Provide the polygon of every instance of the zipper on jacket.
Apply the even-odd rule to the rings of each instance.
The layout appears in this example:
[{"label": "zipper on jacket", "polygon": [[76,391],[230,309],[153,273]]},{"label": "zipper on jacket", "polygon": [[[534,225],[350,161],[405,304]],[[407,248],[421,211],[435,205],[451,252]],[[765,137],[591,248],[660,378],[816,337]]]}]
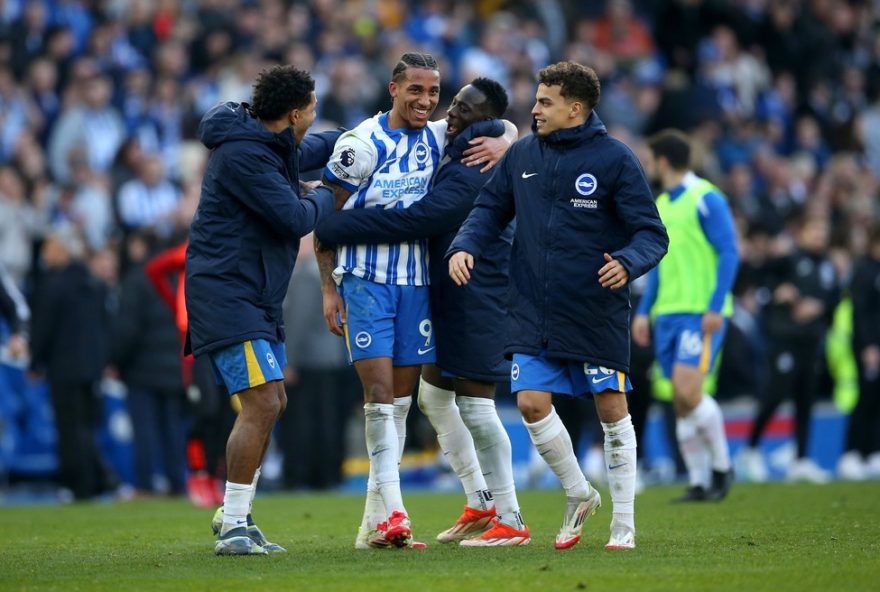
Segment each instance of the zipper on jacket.
[{"label": "zipper on jacket", "polygon": [[549,280],[548,273],[550,258],[550,242],[552,235],[553,225],[552,223],[555,209],[556,195],[556,182],[560,157],[557,153],[552,178],[550,208],[545,235],[544,275],[544,309],[542,329],[542,343],[545,350],[549,339],[547,333],[548,319],[550,310],[549,301]]}]

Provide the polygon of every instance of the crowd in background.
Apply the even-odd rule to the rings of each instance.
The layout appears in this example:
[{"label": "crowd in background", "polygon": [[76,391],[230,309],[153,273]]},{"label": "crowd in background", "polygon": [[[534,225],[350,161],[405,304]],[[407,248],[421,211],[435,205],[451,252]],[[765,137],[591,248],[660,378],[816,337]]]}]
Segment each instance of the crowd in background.
[{"label": "crowd in background", "polygon": [[[51,388],[59,421],[60,453],[94,469],[61,478],[79,497],[89,497],[113,485],[89,441],[96,410],[69,406],[71,390],[90,390],[101,378],[121,379],[136,396],[131,409],[135,431],[153,430],[147,441],[170,446],[163,459],[143,458],[137,488],[151,490],[150,472],[162,466],[170,492],[183,491],[184,447],[181,431],[187,407],[174,318],[142,281],[142,264],[156,251],[182,242],[199,197],[200,174],[207,154],[194,137],[200,117],[219,100],[248,101],[255,76],[266,65],[289,62],[314,74],[319,104],[317,129],[353,125],[390,105],[386,82],[401,53],[418,49],[434,54],[440,64],[443,92],[436,119],[460,86],[480,75],[499,80],[512,100],[506,118],[530,134],[536,70],[565,58],[594,67],[603,83],[598,113],[610,131],[643,156],[646,136],[667,126],[683,129],[693,136],[696,169],[726,193],[738,224],[742,262],[733,332],[744,346],[731,348],[730,368],[721,375],[720,393],[762,397],[768,337],[761,316],[771,299],[766,262],[795,249],[793,220],[804,213],[829,221],[826,250],[841,294],[846,295],[855,263],[867,254],[880,203],[880,4],[872,0],[559,0],[508,2],[501,0],[315,0],[0,0],[0,266],[31,305],[31,378],[45,377]],[[319,312],[320,295],[309,249],[303,249],[288,301],[291,409],[303,409],[281,424],[280,445],[301,448],[320,432],[339,433],[359,401],[356,379],[345,363],[341,341],[324,331]],[[337,437],[306,463],[286,467],[287,485],[325,487],[338,483],[343,443]],[[0,396],[14,396],[7,383]]]}]

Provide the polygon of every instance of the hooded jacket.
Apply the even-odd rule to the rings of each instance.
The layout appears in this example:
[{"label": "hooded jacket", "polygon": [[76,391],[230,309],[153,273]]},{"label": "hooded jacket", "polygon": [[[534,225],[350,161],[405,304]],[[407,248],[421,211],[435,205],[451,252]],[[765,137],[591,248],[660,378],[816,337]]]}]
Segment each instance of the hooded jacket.
[{"label": "hooded jacket", "polygon": [[308,135],[298,147],[291,128],[277,134],[270,131],[252,114],[248,105],[226,102],[213,107],[201,121],[198,131],[201,141],[211,151],[202,183],[200,202],[191,227],[185,267],[185,291],[189,325],[185,353],[198,355],[252,339],[284,341],[282,304],[298,252],[300,238],[312,231],[317,221],[334,208],[332,190],[323,186],[301,197],[299,190],[299,172],[323,168],[329,158],[340,131]]},{"label": "hooded jacket", "polygon": [[627,269],[630,282],[656,265],[668,249],[668,237],[658,214],[648,182],[634,153],[623,143],[609,136],[598,116],[593,112],[584,124],[555,131],[543,139],[536,134],[520,140],[512,146],[478,196],[476,204],[447,252],[447,257],[460,250],[476,256],[475,269],[482,265],[481,255],[498,237],[515,215],[517,220],[511,256],[506,353],[538,355],[544,350],[549,357],[589,363],[628,372],[630,349],[630,287],[614,290],[600,286],[598,272],[605,263],[603,256],[607,252]]}]

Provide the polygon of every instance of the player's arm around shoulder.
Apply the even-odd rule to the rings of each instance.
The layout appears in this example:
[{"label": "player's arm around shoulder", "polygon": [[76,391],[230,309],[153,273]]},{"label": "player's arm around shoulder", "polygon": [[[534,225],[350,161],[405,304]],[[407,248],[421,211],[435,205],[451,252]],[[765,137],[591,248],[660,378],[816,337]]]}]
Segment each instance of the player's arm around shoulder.
[{"label": "player's arm around shoulder", "polygon": [[322,169],[327,163],[334,150],[335,144],[344,132],[348,131],[343,128],[336,128],[338,129],[306,134],[302,141],[297,147],[297,156],[298,166],[300,171],[310,171]]},{"label": "player's arm around shoulder", "polygon": [[469,167],[481,165],[480,173],[486,173],[499,163],[509,149],[518,139],[518,131],[515,125],[507,120],[500,120],[504,130],[502,134],[497,136],[487,135],[475,137],[469,141],[470,147],[463,152],[462,164]]}]

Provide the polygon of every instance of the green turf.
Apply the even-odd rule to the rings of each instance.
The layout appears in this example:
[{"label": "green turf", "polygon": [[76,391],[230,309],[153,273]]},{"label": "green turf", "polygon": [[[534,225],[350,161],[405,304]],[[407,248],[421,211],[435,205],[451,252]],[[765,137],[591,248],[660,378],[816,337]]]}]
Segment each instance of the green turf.
[{"label": "green turf", "polygon": [[605,552],[611,501],[603,490],[604,507],[587,522],[585,540],[569,551],[555,551],[552,544],[564,504],[561,491],[521,492],[520,501],[534,540],[529,548],[473,549],[435,544],[432,535],[450,525],[460,510],[464,496],[448,494],[407,494],[406,499],[418,538],[430,543],[428,550],[356,551],[351,547],[363,504],[359,497],[335,495],[268,495],[258,498],[254,516],[269,538],[289,548],[290,554],[265,557],[213,557],[209,510],[198,510],[182,500],[40,507],[0,508],[4,534],[0,540],[0,590],[186,590],[225,591],[318,590],[426,592],[432,590],[501,591],[610,590],[738,590],[879,590],[880,584],[880,484],[791,485],[738,485],[723,504],[671,505],[667,502],[680,488],[651,488],[637,498],[638,549],[630,552]]}]

